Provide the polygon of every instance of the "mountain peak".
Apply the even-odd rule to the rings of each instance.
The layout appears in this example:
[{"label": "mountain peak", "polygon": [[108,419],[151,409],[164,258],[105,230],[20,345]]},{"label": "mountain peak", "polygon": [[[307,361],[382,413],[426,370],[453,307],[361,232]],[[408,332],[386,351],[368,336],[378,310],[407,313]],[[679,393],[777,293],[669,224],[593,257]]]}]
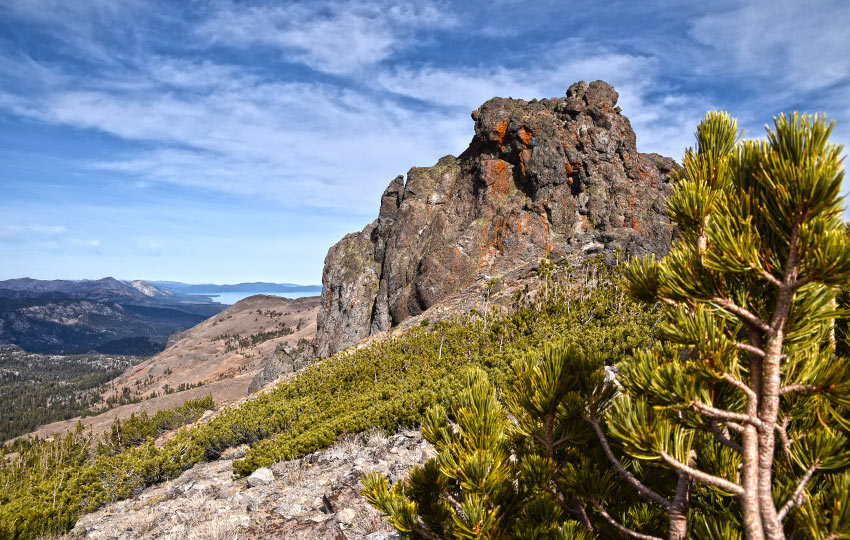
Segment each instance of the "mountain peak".
[{"label": "mountain peak", "polygon": [[511,271],[544,258],[579,260],[596,252],[612,260],[616,255],[666,254],[673,231],[662,223],[664,200],[671,190],[668,175],[679,167],[671,158],[637,153],[635,135],[627,118],[616,107],[618,93],[605,81],[571,84],[564,97],[529,101],[509,98],[492,98],[472,113],[476,134],[460,157],[446,156],[431,167],[409,169],[407,176],[393,179],[382,196],[378,218],[358,233],[349,234],[329,250],[323,273],[322,307],[318,319],[318,355],[324,356],[340,350],[369,335],[379,333],[425,311],[481,280],[501,279]]}]

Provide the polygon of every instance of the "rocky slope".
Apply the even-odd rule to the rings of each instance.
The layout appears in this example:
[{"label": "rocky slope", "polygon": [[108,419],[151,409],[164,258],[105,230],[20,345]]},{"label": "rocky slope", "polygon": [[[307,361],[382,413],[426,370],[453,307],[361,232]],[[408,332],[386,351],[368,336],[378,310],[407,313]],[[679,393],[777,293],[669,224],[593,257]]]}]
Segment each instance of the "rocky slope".
[{"label": "rocky slope", "polygon": [[494,97],[472,113],[476,133],[469,147],[460,157],[446,156],[432,167],[411,169],[406,178],[396,177],[383,194],[378,218],[358,233],[349,234],[329,250],[323,273],[322,305],[318,317],[317,352],[322,358],[418,315],[463,289],[498,278],[545,256],[576,259],[598,252],[611,259],[619,249],[622,255],[665,254],[669,247],[673,231],[662,223],[663,200],[670,191],[669,174],[678,167],[673,160],[658,155],[637,153],[631,124],[616,105],[618,93],[604,81],[572,84],[565,97],[530,101]]},{"label": "rocky slope", "polygon": [[115,539],[197,539],[202,540],[286,538],[293,540],[344,540],[348,539],[389,540],[396,537],[389,526],[359,493],[360,479],[367,472],[380,471],[394,481],[405,476],[410,466],[420,464],[433,455],[433,448],[422,439],[418,431],[407,431],[388,437],[378,432],[353,436],[340,440],[333,446],[300,459],[278,463],[269,469],[260,469],[246,479],[234,481],[232,477],[232,460],[242,455],[242,448],[227,452],[219,461],[200,464],[174,480],[149,488],[134,498],[114,503],[81,518],[66,539],[110,540]]}]

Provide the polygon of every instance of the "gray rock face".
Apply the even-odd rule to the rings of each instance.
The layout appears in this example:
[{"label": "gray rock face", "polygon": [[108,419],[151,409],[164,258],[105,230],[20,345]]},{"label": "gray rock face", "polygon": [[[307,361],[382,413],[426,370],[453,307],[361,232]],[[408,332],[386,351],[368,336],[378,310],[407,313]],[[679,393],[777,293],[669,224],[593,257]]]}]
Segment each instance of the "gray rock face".
[{"label": "gray rock face", "polygon": [[494,97],[472,113],[476,133],[468,149],[460,157],[446,156],[431,167],[410,169],[406,181],[400,176],[394,179],[383,194],[378,219],[358,233],[349,234],[329,250],[324,266],[322,304],[318,317],[317,355],[324,357],[413,317],[484,276],[495,276],[548,255],[579,258],[600,252],[610,260],[618,249],[623,256],[640,256],[647,253],[665,254],[669,249],[673,230],[662,224],[663,203],[671,188],[668,176],[678,167],[673,160],[654,154],[638,154],[629,120],[616,108],[617,92],[603,81],[573,83],[564,98],[527,101]]}]

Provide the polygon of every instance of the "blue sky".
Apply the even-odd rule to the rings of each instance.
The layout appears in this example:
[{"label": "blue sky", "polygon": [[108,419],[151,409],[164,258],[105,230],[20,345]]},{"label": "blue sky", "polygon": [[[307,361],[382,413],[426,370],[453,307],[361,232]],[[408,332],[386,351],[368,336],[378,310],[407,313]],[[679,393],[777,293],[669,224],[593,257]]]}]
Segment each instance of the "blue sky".
[{"label": "blue sky", "polygon": [[362,228],[376,216],[381,192],[394,176],[464,150],[473,133],[469,112],[494,95],[536,98],[559,96],[576,80],[608,80],[620,92],[620,105],[636,130],[638,149],[680,158],[699,119],[711,108],[729,110],[751,136],[763,136],[763,125],[780,111],[824,112],[838,122],[834,140],[850,144],[850,6],[847,1],[582,2],[558,1],[417,2],[341,1],[275,2],[116,0],[4,0],[0,7],[0,278],[117,278],[219,283],[245,281],[319,283],[326,249],[346,233]]}]

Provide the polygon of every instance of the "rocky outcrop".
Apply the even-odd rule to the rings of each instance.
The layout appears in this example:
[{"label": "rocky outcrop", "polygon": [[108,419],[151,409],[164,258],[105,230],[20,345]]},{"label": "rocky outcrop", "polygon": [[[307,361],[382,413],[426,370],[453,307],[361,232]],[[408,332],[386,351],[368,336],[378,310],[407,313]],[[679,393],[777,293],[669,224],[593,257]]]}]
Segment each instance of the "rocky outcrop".
[{"label": "rocky outcrop", "polygon": [[488,279],[545,256],[577,258],[598,252],[611,259],[618,249],[623,256],[668,252],[673,230],[662,223],[663,201],[670,191],[669,174],[678,167],[673,160],[654,154],[638,154],[631,125],[616,105],[618,94],[608,83],[574,83],[563,98],[527,101],[494,97],[472,113],[476,132],[469,147],[460,157],[446,156],[431,167],[410,169],[406,179],[397,176],[382,195],[379,217],[360,232],[348,235],[329,250],[324,266],[322,303],[318,318],[317,354],[321,357],[337,352],[367,336],[387,330],[479,280]]},{"label": "rocky outcrop", "polygon": [[148,488],[131,498],[111,503],[96,511],[82,516],[65,539],[110,540],[155,539],[160,540],[203,540],[212,538],[258,540],[281,538],[296,540],[393,540],[398,538],[389,525],[365,500],[359,492],[362,476],[370,472],[380,472],[394,482],[406,476],[410,467],[420,465],[435,455],[433,447],[423,440],[419,431],[403,431],[389,437],[378,431],[344,437],[332,446],[299,459],[283,462],[258,470],[248,478],[233,480],[232,459],[244,456],[244,447],[227,450],[219,460],[199,464],[177,478]]},{"label": "rocky outcrop", "polygon": [[254,379],[248,389],[249,392],[254,392],[275,381],[289,374],[294,373],[308,366],[312,357],[313,347],[308,341],[307,347],[299,343],[296,348],[286,343],[278,344],[273,353],[263,361],[263,369]]}]

